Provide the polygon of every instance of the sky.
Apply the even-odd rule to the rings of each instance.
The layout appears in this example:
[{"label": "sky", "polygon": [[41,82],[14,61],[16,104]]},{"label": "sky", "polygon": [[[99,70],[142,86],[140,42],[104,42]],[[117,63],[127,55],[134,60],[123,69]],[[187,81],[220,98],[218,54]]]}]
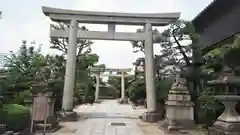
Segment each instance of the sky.
[{"label": "sky", "polygon": [[[191,20],[209,4],[213,0],[20,0],[0,0],[0,11],[2,11],[2,15],[0,21],[0,53],[7,53],[10,51],[17,51],[23,40],[27,40],[29,42],[35,41],[37,45],[38,44],[42,44],[42,52],[45,54],[54,54],[59,53],[56,51],[49,48],[50,45],[49,40],[49,27],[51,23],[50,19],[43,14],[41,7],[46,6],[57,8],[80,10],[95,11],[118,12],[147,13],[181,12],[181,19]],[[94,40],[94,44],[92,46],[92,53],[96,53],[100,56],[99,64],[105,64],[109,68],[130,68],[134,65],[131,64],[139,57],[143,57],[143,53],[133,53],[132,45],[127,41],[100,41]],[[142,28],[138,26],[116,26],[116,32],[135,32],[137,28]],[[107,25],[80,24],[86,26],[89,30],[100,31],[107,31]],[[154,45],[154,53],[159,53],[160,49],[158,45]]]}]

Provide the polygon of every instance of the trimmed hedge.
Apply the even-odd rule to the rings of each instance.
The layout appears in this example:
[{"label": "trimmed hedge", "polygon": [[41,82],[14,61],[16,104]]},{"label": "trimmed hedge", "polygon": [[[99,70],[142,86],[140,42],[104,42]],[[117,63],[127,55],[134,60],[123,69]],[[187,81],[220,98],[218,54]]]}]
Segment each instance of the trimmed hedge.
[{"label": "trimmed hedge", "polygon": [[8,124],[7,125],[7,129],[13,131],[18,131],[23,130],[29,127],[30,123],[30,112],[29,108],[21,105],[15,104],[5,104],[7,105],[3,105],[3,109],[1,113],[0,111],[0,123]]}]

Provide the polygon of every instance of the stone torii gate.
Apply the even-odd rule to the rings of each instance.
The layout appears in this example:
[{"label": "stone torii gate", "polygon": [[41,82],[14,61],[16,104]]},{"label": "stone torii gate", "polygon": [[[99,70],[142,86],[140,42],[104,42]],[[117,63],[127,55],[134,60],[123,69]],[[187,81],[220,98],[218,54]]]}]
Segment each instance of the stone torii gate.
[{"label": "stone torii gate", "polygon": [[[50,28],[50,36],[55,38],[59,37],[68,38],[68,50],[67,55],[65,77],[63,97],[62,106],[63,111],[67,114],[73,111],[73,95],[75,72],[76,58],[77,38],[84,39],[110,40],[136,41],[144,41],[145,47],[144,45],[145,55],[146,84],[147,106],[147,113],[146,114],[150,116],[156,112],[156,99],[155,82],[154,67],[153,40],[162,35],[153,34],[152,26],[165,26],[172,22],[180,18],[180,13],[124,13],[104,12],[82,11],[62,9],[47,7],[42,7],[43,13],[47,16],[53,21],[70,23],[70,28],[63,30],[58,30]],[[78,26],[78,23],[85,23],[104,24],[108,24],[108,31],[104,32],[96,31],[81,31]],[[140,33],[115,32],[115,26],[120,24],[121,25],[139,25],[144,26],[145,30],[144,32]]]},{"label": "stone torii gate", "polygon": [[[95,101],[97,101],[99,96],[99,85],[100,87],[99,81],[100,77],[104,77],[102,76],[108,77],[110,76],[121,77],[121,99],[124,99],[125,97],[125,77],[130,75],[126,75],[123,73],[129,72],[131,71],[130,67],[129,69],[125,69],[121,68],[123,69],[109,68],[89,68],[92,73],[96,78],[96,84],[95,97]],[[121,74],[112,74],[112,72],[121,72]],[[109,74],[100,74],[103,72],[109,72]]]}]

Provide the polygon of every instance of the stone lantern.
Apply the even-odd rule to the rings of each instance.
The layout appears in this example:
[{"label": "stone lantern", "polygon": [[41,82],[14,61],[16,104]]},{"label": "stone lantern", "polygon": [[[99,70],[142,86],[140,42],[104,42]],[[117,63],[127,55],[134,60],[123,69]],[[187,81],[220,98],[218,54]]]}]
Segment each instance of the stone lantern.
[{"label": "stone lantern", "polygon": [[236,86],[239,86],[240,84],[240,77],[238,76],[234,76],[234,74],[230,68],[226,67],[225,67],[223,72],[218,79],[211,81],[208,82],[208,84],[215,86],[218,88],[221,88],[222,91],[224,91],[224,93],[222,93],[214,97],[222,103],[224,104],[225,108],[224,112],[219,116],[213,126],[209,128],[208,133],[209,131],[209,135],[223,134],[224,135],[239,135],[240,131],[240,117],[235,108],[237,103],[240,101],[240,96],[237,96],[236,93]]},{"label": "stone lantern", "polygon": [[37,132],[52,132],[59,128],[58,123],[56,116],[54,112],[54,101],[55,101],[52,96],[54,94],[48,90],[48,81],[46,81],[46,76],[47,70],[45,69],[41,69],[39,73],[37,74],[33,85],[32,84],[33,96],[32,116],[31,128],[31,132],[33,132],[34,129]]},{"label": "stone lantern", "polygon": [[191,100],[191,96],[188,89],[186,79],[180,75],[177,75],[174,82],[173,83],[168,95],[168,99],[166,102],[166,118],[162,125],[162,126],[166,131],[167,132],[180,130],[185,129],[190,129],[195,127],[194,118],[194,110],[193,108],[194,104]]}]

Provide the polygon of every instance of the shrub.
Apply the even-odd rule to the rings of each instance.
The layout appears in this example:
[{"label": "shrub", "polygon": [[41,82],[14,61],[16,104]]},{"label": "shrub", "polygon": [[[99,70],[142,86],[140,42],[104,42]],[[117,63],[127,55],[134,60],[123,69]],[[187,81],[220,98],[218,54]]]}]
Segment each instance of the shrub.
[{"label": "shrub", "polygon": [[25,91],[17,93],[15,93],[15,94],[12,101],[10,102],[14,104],[25,105],[25,101],[26,99],[30,99],[32,97],[30,92],[27,90],[25,90]]},{"label": "shrub", "polygon": [[136,80],[133,82],[132,83],[128,88],[129,89],[127,89],[130,101],[134,103],[137,103],[137,101],[147,98],[146,97],[145,83],[143,79],[139,79],[137,80]]},{"label": "shrub", "polygon": [[169,91],[171,88],[173,81],[169,79],[164,79],[160,80],[157,80],[156,83],[156,96],[157,94],[156,98],[158,103],[165,103],[165,101],[167,98]]},{"label": "shrub", "polygon": [[207,89],[202,92],[201,92],[199,97],[196,103],[196,119],[197,123],[201,124],[212,125],[213,123],[217,118],[223,111],[224,110],[224,106],[217,100],[214,98],[214,94],[209,90]]},{"label": "shrub", "polygon": [[95,99],[95,97],[93,96],[86,96],[85,99],[85,103],[92,103],[90,104],[94,103]]},{"label": "shrub", "polygon": [[109,97],[116,98],[118,95],[118,90],[113,87],[100,87],[99,90],[100,88],[99,92],[99,96],[105,97]]},{"label": "shrub", "polygon": [[30,121],[30,111],[28,107],[23,106],[16,104],[5,104],[4,106],[3,104],[3,109],[1,113],[0,111],[0,123],[4,123],[7,124],[7,128],[8,130],[17,131],[27,129],[25,128],[29,127]]},{"label": "shrub", "polygon": [[[131,84],[127,89],[130,101],[131,101],[135,103],[138,101],[146,98],[146,92],[145,83],[144,79],[138,79],[131,83]],[[172,84],[172,80],[168,79],[164,79],[160,80],[157,80],[156,82],[156,86],[157,102],[160,103],[164,103]]]}]

